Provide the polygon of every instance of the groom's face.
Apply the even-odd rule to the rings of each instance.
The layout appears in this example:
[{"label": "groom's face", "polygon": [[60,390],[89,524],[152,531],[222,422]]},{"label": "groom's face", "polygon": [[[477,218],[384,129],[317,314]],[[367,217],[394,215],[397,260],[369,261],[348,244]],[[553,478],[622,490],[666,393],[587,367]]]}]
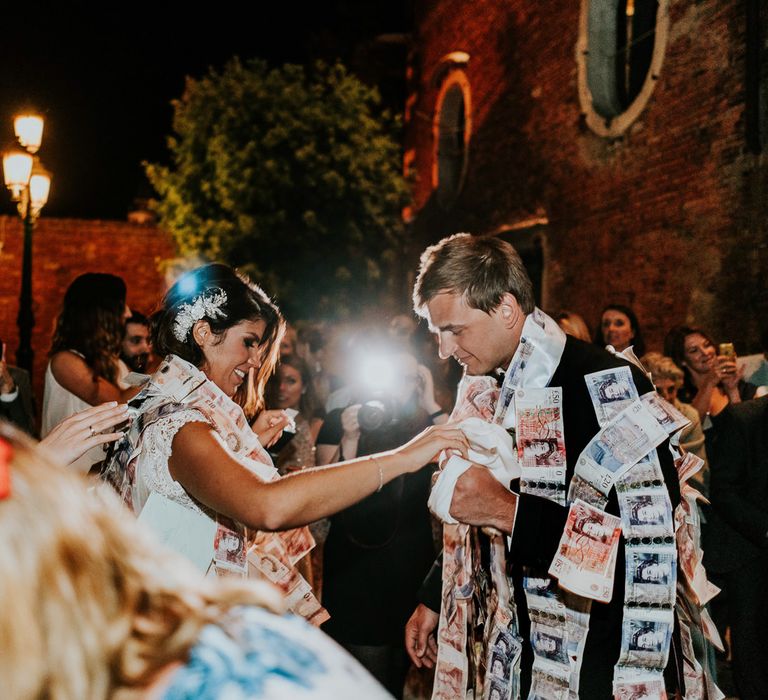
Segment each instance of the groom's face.
[{"label": "groom's face", "polygon": [[505,295],[498,307],[489,313],[470,307],[462,295],[446,292],[435,296],[427,304],[428,318],[431,330],[438,336],[440,358],[454,357],[465,369],[468,375],[487,374],[500,367],[505,369],[512,357],[519,341],[518,322],[523,314],[512,295]]}]

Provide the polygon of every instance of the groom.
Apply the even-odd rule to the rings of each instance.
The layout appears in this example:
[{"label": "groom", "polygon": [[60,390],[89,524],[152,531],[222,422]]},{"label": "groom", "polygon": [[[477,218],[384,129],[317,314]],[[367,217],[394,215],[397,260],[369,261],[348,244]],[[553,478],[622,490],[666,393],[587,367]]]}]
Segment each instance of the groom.
[{"label": "groom", "polygon": [[[441,358],[453,357],[463,366],[467,375],[482,375],[506,370],[521,343],[530,342],[535,303],[531,282],[521,260],[512,246],[498,239],[456,234],[428,248],[423,254],[413,294],[415,311],[426,319],[438,339]],[[528,696],[534,654],[530,642],[530,623],[523,585],[523,566],[527,576],[546,573],[555,556],[566,522],[568,508],[535,495],[520,493],[517,480],[507,489],[484,468],[472,466],[458,478],[449,511],[457,521],[479,527],[493,527],[511,537],[508,559],[523,644],[521,666],[521,697]],[[547,386],[562,388],[562,410],[567,463],[566,492],[581,451],[600,430],[584,377],[588,373],[629,364],[602,349],[562,334],[552,321],[536,310],[536,318],[547,320],[545,336],[535,342],[546,351],[538,361],[552,373]],[[581,667],[579,693],[582,698],[611,698],[613,671],[621,650],[624,589],[624,551],[622,539],[615,570],[613,595],[609,604],[594,603]],[[435,635],[441,603],[441,567],[437,561],[420,592],[421,602],[406,626],[406,646],[415,665],[432,667],[436,660]],[[673,509],[680,499],[678,479],[669,450],[664,443],[657,452]],[[653,390],[651,382],[635,365],[631,366],[632,377],[640,395]],[[609,497],[606,513],[620,514],[615,488]],[[666,687],[675,688],[674,672]]]}]

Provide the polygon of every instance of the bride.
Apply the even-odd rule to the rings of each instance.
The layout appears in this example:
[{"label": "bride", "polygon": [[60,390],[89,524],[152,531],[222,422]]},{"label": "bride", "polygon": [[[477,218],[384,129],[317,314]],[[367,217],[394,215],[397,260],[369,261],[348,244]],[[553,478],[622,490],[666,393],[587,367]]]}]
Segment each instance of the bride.
[{"label": "bride", "polygon": [[[282,589],[294,610],[319,625],[327,617],[293,566],[314,544],[305,525],[337,512],[375,492],[400,475],[418,470],[445,449],[467,454],[467,440],[460,430],[449,425],[434,425],[400,448],[335,465],[300,471],[280,479],[264,447],[277,438],[290,419],[281,411],[262,411],[251,429],[241,406],[260,410],[264,384],[274,369],[284,325],[280,312],[259,287],[248,282],[227,265],[210,263],[180,278],[167,294],[155,329],[154,350],[166,359],[130,404],[133,422],[101,474],[114,486],[137,515],[153,492],[216,521],[217,531],[212,549],[212,570],[218,575],[265,576]],[[243,544],[238,551],[220,544],[233,541],[236,536]]]}]

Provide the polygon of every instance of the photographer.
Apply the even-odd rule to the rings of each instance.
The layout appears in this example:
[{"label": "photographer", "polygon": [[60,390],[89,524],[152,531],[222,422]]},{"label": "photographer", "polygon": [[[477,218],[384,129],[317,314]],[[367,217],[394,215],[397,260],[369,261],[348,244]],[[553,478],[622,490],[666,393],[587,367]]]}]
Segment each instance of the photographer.
[{"label": "photographer", "polygon": [[[434,544],[427,502],[432,471],[424,469],[396,479],[362,501],[332,517],[330,533],[325,544],[323,604],[332,617],[322,628],[357,658],[395,697],[401,697],[408,665],[403,640],[403,627],[417,602],[416,594],[434,559]],[[363,352],[358,365],[361,377],[352,390],[354,404],[329,412],[318,437],[317,452],[318,464],[327,464],[337,458],[349,459],[393,448],[431,424],[445,422],[448,417],[435,401],[431,374],[409,351],[391,343],[375,343],[375,352]]]}]

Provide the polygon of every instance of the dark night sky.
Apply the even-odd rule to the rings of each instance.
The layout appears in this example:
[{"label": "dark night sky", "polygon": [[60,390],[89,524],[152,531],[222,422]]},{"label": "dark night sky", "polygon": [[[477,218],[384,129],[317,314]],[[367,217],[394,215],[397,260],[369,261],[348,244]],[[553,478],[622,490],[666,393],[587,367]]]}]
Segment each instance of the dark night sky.
[{"label": "dark night sky", "polygon": [[[206,4],[203,10],[190,10],[191,3],[137,0],[123,3],[74,2],[54,4],[35,1],[3,8],[4,37],[0,45],[0,145],[13,142],[12,116],[26,105],[33,105],[46,119],[40,158],[53,175],[52,193],[43,215],[90,218],[124,218],[135,197],[151,195],[140,164],[144,160],[163,160],[172,117],[171,100],[181,95],[186,74],[196,77],[205,73],[208,66],[221,67],[232,55],[264,57],[274,64],[340,57],[350,63],[355,45],[378,34],[408,31],[410,18],[408,0],[337,0],[304,4],[285,2],[222,2]],[[0,199],[0,214],[13,212],[8,193]]]}]

